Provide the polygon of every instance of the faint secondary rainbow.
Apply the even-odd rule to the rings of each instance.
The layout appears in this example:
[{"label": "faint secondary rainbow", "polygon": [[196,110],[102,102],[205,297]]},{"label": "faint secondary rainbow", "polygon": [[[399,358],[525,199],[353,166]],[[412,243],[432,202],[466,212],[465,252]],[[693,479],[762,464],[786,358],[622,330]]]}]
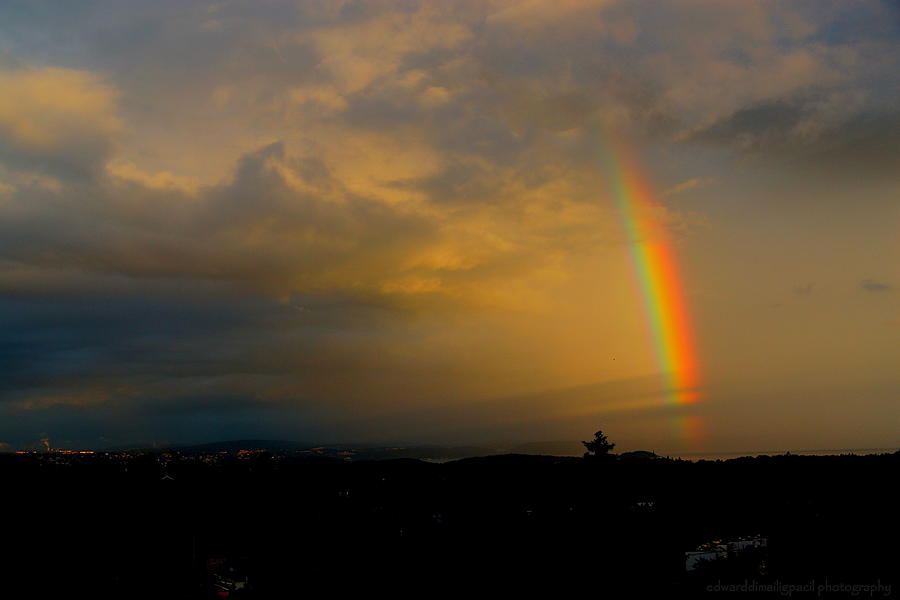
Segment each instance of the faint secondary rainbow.
[{"label": "faint secondary rainbow", "polygon": [[[627,232],[630,255],[638,282],[658,365],[666,380],[666,394],[669,404],[684,405],[699,401],[699,380],[698,359],[693,340],[691,324],[684,296],[675,253],[664,228],[659,224],[660,206],[654,200],[649,185],[631,151],[623,141],[609,135],[604,150],[604,160],[613,195],[623,224]],[[685,430],[689,437],[697,437],[699,424],[694,417],[682,417],[692,422]]]}]

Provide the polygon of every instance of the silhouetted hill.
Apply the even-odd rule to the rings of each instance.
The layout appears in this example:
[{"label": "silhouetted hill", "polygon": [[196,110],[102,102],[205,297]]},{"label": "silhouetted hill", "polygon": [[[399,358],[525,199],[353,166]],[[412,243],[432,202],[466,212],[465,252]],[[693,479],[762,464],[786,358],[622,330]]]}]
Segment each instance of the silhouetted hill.
[{"label": "silhouetted hill", "polygon": [[257,450],[280,451],[290,450],[294,451],[301,450],[307,450],[317,446],[308,442],[304,442],[281,440],[231,440],[229,441],[221,441],[194,445],[175,447],[170,449],[185,452],[235,452],[241,450]]},{"label": "silhouetted hill", "polygon": [[618,460],[657,460],[663,458],[653,452],[640,450],[636,451],[626,452],[617,455]]},{"label": "silhouetted hill", "polygon": [[154,451],[168,450],[189,454],[227,452],[237,452],[241,450],[257,451],[262,450],[276,453],[287,452],[294,453],[301,452],[313,455],[339,457],[348,460],[358,461],[363,460],[380,460],[411,459],[441,461],[495,454],[499,451],[494,447],[476,446],[445,446],[431,445],[370,447],[363,445],[344,444],[322,445],[306,442],[283,440],[264,440],[253,439],[222,441],[193,445],[148,449]]},{"label": "silhouetted hill", "polygon": [[520,468],[525,468],[544,465],[553,465],[563,463],[573,463],[582,461],[583,459],[575,457],[529,454],[498,454],[496,455],[470,457],[453,462],[455,466],[471,468],[495,468],[500,467],[507,468],[511,467]]},{"label": "silhouetted hill", "polygon": [[519,444],[509,448],[504,452],[512,454],[533,454],[563,456],[582,456],[585,451],[585,447],[580,441],[566,440],[553,441],[531,442]]},{"label": "silhouetted hill", "polygon": [[[299,447],[304,444],[264,439],[197,445],[205,451],[180,453],[0,454],[0,473],[8,489],[25,491],[0,500],[10,518],[4,533],[4,598],[70,597],[74,580],[94,599],[211,598],[215,579],[246,572],[250,586],[233,598],[293,598],[314,576],[355,593],[369,593],[375,581],[394,588],[404,583],[417,595],[436,595],[433,588],[457,581],[463,590],[490,589],[503,597],[539,590],[552,597],[585,588],[604,598],[698,598],[722,595],[714,587],[755,581],[762,585],[805,585],[812,580],[844,585],[895,585],[897,557],[896,500],[888,491],[900,454],[815,456],[783,455],[704,461],[658,459],[588,460],[576,457],[512,454],[472,457],[441,464],[403,457],[386,460],[348,460],[346,455],[318,454],[325,449],[240,454],[215,450]],[[712,563],[686,571],[686,553],[720,546]],[[741,554],[730,543],[749,537],[767,539],[766,547]],[[421,452],[422,448],[382,448],[386,452]],[[22,593],[9,592],[10,582],[17,578]]]},{"label": "silhouetted hill", "polygon": [[471,457],[497,454],[497,450],[493,448],[476,446],[453,446],[449,447],[437,446],[413,446],[409,447],[351,448],[352,460],[382,460],[404,458],[439,461],[444,460],[453,460]]}]

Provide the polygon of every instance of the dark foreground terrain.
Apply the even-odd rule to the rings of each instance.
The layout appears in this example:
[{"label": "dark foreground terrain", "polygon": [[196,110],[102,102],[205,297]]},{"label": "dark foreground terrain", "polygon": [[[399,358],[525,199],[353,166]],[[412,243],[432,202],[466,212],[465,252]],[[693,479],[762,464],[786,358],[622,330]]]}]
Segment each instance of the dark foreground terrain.
[{"label": "dark foreground terrain", "polygon": [[[187,455],[182,453],[0,454],[4,524],[0,598],[274,598],[383,593],[421,597],[537,594],[549,597],[612,598],[897,597],[898,531],[896,483],[900,454],[857,456],[774,456],[693,462],[644,457],[591,459],[506,455],[435,464],[415,460],[357,461],[237,451]],[[685,552],[719,544],[720,559],[700,561],[695,570],[685,571]],[[766,540],[738,553],[720,551],[739,539]]]}]

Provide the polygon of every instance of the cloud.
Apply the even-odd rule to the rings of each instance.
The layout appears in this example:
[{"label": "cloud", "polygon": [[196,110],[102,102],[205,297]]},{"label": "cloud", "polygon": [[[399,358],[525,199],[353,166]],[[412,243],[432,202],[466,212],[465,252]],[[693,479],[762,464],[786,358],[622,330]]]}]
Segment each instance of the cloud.
[{"label": "cloud", "polygon": [[[291,155],[283,143],[274,143],[242,156],[229,180],[202,187],[196,181],[166,173],[148,174],[130,163],[111,162],[94,180],[64,188],[16,187],[0,207],[3,257],[44,270],[93,272],[127,277],[198,279],[228,282],[282,297],[293,292],[334,291],[401,300],[411,296],[494,303],[500,290],[486,298],[476,289],[483,280],[512,281],[558,263],[555,253],[599,238],[607,215],[599,206],[582,201],[580,189],[591,181],[520,180],[491,168],[471,180],[469,189],[476,192],[479,180],[486,185],[466,210],[457,209],[454,189],[434,185],[434,169],[398,147],[395,153],[374,160],[380,137],[363,136],[346,144],[342,156]],[[517,213],[514,228],[504,222]],[[544,253],[534,252],[534,243],[541,243]],[[545,164],[548,177],[554,168]]]},{"label": "cloud", "polygon": [[[57,427],[102,434],[128,423],[143,437],[142,423],[171,439],[195,427],[224,434],[279,415],[292,426],[315,421],[319,435],[378,416],[383,421],[486,398],[507,398],[491,416],[540,389],[566,389],[592,382],[645,377],[659,368],[648,348],[624,230],[599,153],[611,129],[634,140],[648,182],[655,178],[664,198],[689,193],[701,216],[685,215],[677,205],[658,210],[695,283],[684,283],[691,302],[714,288],[735,304],[772,303],[755,297],[764,286],[718,283],[736,272],[752,283],[790,265],[770,289],[791,289],[793,273],[804,272],[836,290],[815,267],[820,249],[840,246],[818,229],[826,222],[854,228],[863,202],[875,211],[897,196],[887,182],[896,168],[896,19],[884,3],[828,4],[801,1],[785,5],[704,0],[637,3],[614,0],[561,2],[477,1],[457,3],[324,1],[199,4],[171,0],[137,4],[99,0],[45,10],[30,4],[0,5],[0,36],[6,41],[0,83],[0,403],[35,432]],[[826,185],[809,185],[809,168],[853,182],[852,203]],[[593,412],[585,393],[566,405],[572,416]],[[714,338],[722,328],[713,309],[698,317]],[[530,404],[537,424],[553,399],[546,395]],[[777,186],[786,173],[804,179],[796,191]],[[819,210],[831,197],[844,208],[832,218]],[[706,221],[703,236],[680,223]]]},{"label": "cloud", "polygon": [[866,279],[860,283],[860,287],[865,291],[870,292],[886,292],[891,291],[894,289],[892,285],[882,282],[870,279]]},{"label": "cloud", "polygon": [[900,147],[900,112],[894,111],[840,114],[818,102],[807,99],[783,99],[743,108],[693,133],[691,139],[698,142],[720,144],[732,147],[738,152],[759,157],[789,159],[796,165],[852,174],[862,171],[885,175],[893,172],[897,166],[896,155]]},{"label": "cloud", "polygon": [[698,188],[707,186],[715,182],[715,178],[691,178],[675,185],[665,190],[661,194],[662,197],[667,197],[683,193]]},{"label": "cloud", "polygon": [[795,286],[793,291],[796,295],[801,296],[811,296],[814,291],[814,283],[805,283],[807,284]]},{"label": "cloud", "polygon": [[57,68],[44,68],[38,69],[20,68],[0,71],[0,86],[4,91],[0,103],[0,160],[26,170],[44,171],[57,176],[84,176],[92,173],[102,165],[112,150],[113,139],[123,126],[116,112],[117,93],[114,88],[91,72]]}]

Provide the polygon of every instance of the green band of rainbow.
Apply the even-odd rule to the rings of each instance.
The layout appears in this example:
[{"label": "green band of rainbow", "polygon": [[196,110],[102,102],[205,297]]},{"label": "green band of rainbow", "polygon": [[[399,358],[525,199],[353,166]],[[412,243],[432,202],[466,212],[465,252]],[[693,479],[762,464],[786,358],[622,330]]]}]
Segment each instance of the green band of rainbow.
[{"label": "green band of rainbow", "polygon": [[612,191],[621,219],[627,233],[631,258],[638,281],[645,312],[659,367],[666,379],[666,393],[669,403],[677,405],[689,404],[698,400],[698,364],[687,307],[685,301],[675,253],[664,228],[659,223],[659,205],[654,202],[648,183],[643,176],[633,155],[622,141],[606,136],[611,142],[604,149],[604,160]]}]

